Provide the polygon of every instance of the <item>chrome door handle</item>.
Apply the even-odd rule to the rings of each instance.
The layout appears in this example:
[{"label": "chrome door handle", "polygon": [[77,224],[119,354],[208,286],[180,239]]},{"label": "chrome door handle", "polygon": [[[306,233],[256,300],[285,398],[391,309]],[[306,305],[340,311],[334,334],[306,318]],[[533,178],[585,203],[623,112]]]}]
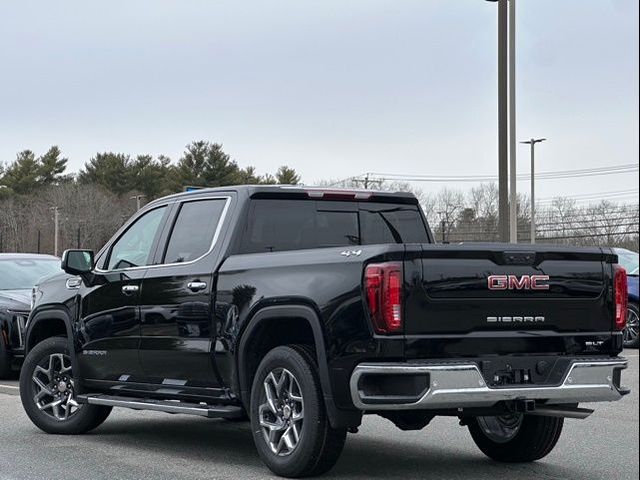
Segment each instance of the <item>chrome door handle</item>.
[{"label": "chrome door handle", "polygon": [[199,281],[192,281],[187,284],[188,289],[194,292],[197,292],[206,289],[207,285],[207,283]]},{"label": "chrome door handle", "polygon": [[123,294],[129,296],[134,294],[138,292],[139,290],[139,286],[137,285],[126,285],[122,286],[121,290]]}]

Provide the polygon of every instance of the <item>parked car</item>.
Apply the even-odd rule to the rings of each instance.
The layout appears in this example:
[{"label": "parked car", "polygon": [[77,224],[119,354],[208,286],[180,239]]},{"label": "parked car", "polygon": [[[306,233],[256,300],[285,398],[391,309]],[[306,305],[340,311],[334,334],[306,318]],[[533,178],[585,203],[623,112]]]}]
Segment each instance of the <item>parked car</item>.
[{"label": "parked car", "polygon": [[638,348],[640,344],[639,329],[640,329],[639,314],[639,253],[620,248],[613,249],[618,256],[620,265],[626,269],[628,281],[628,307],[627,324],[624,333],[624,346],[628,348]]},{"label": "parked car", "polygon": [[618,400],[629,391],[621,385],[621,372],[628,364],[620,355],[626,318],[626,275],[610,248],[496,244],[437,245],[415,197],[404,193],[318,189],[286,186],[243,186],[200,190],[155,200],[136,213],[97,254],[86,250],[66,250],[61,261],[64,271],[83,280],[79,287],[70,288],[65,277],[39,282],[26,333],[26,358],[20,377],[21,400],[28,417],[44,432],[75,435],[98,427],[115,406],[221,418],[250,418],[254,443],[262,460],[276,474],[289,477],[317,475],[329,470],[340,457],[348,432],[356,433],[364,413],[382,415],[403,430],[421,430],[436,416],[457,416],[484,454],[501,462],[530,462],[546,456],[554,448],[562,432],[564,417],[587,418],[593,411],[577,404]]},{"label": "parked car", "polygon": [[7,378],[20,368],[24,355],[24,338],[25,326],[30,310],[32,288],[39,279],[55,273],[61,273],[59,258],[47,255],[31,254],[10,254],[2,253],[0,257],[0,379]]}]

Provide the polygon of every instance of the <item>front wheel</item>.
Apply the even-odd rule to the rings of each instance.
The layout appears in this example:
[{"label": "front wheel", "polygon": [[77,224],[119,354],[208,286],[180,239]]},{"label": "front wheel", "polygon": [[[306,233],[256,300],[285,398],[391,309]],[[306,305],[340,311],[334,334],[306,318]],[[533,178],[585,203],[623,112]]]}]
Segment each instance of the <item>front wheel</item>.
[{"label": "front wheel", "polygon": [[638,303],[629,303],[628,305],[627,322],[623,333],[624,337],[624,348],[638,348],[640,343],[639,329],[640,330],[639,312]]},{"label": "front wheel", "polygon": [[305,346],[281,346],[270,351],[264,358],[258,368],[252,385],[250,414],[255,445],[262,460],[277,475],[295,478],[322,474],[332,468],[341,454],[346,438],[346,430],[332,428],[327,417],[315,361],[313,356]]},{"label": "front wheel", "polygon": [[549,454],[555,446],[562,431],[564,419],[556,417],[536,416],[517,414],[510,415],[472,418],[468,424],[471,435],[476,444],[484,454],[496,461],[513,463],[518,462],[531,462],[542,458]]},{"label": "front wheel", "polygon": [[28,353],[22,368],[20,378],[20,394],[23,407],[32,422],[43,431],[54,434],[77,434],[86,432],[95,428],[105,421],[111,411],[111,407],[81,404],[76,402],[76,387],[74,383],[70,354],[67,339],[59,337],[54,337],[45,340],[37,345]]}]

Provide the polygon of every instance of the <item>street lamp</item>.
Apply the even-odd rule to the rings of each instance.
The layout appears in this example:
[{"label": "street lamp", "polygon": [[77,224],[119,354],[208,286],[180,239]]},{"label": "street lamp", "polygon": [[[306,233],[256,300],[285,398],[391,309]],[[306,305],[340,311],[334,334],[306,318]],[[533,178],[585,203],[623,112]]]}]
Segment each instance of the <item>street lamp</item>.
[{"label": "street lamp", "polygon": [[[516,167],[515,144],[516,124],[515,105],[515,0],[487,0],[498,3],[498,158],[499,232],[500,240],[504,242],[509,241],[517,244],[517,215],[515,173]],[[509,169],[511,169],[511,178],[509,181]]]},{"label": "street lamp", "polygon": [[509,0],[508,48],[509,62],[508,70],[509,108],[509,165],[510,179],[509,183],[510,205],[510,243],[518,243],[517,234],[517,203],[516,180],[516,107],[515,54],[516,47],[515,43],[516,15],[515,11],[516,7],[516,0]]},{"label": "street lamp", "polygon": [[546,138],[542,138],[536,139],[532,138],[526,141],[521,141],[520,143],[530,145],[531,175],[531,185],[530,189],[531,203],[531,244],[535,244],[535,234],[536,230],[535,215],[535,144],[540,143],[546,140]]}]

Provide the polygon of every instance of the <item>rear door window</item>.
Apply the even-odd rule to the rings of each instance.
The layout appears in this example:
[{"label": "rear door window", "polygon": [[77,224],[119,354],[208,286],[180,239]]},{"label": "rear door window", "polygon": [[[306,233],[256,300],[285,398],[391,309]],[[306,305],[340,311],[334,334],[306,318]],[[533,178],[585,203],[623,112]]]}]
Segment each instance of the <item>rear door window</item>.
[{"label": "rear door window", "polygon": [[218,226],[226,203],[226,199],[211,199],[207,200],[184,202],[181,206],[172,229],[162,263],[180,263],[192,261],[204,255],[211,249]]}]

